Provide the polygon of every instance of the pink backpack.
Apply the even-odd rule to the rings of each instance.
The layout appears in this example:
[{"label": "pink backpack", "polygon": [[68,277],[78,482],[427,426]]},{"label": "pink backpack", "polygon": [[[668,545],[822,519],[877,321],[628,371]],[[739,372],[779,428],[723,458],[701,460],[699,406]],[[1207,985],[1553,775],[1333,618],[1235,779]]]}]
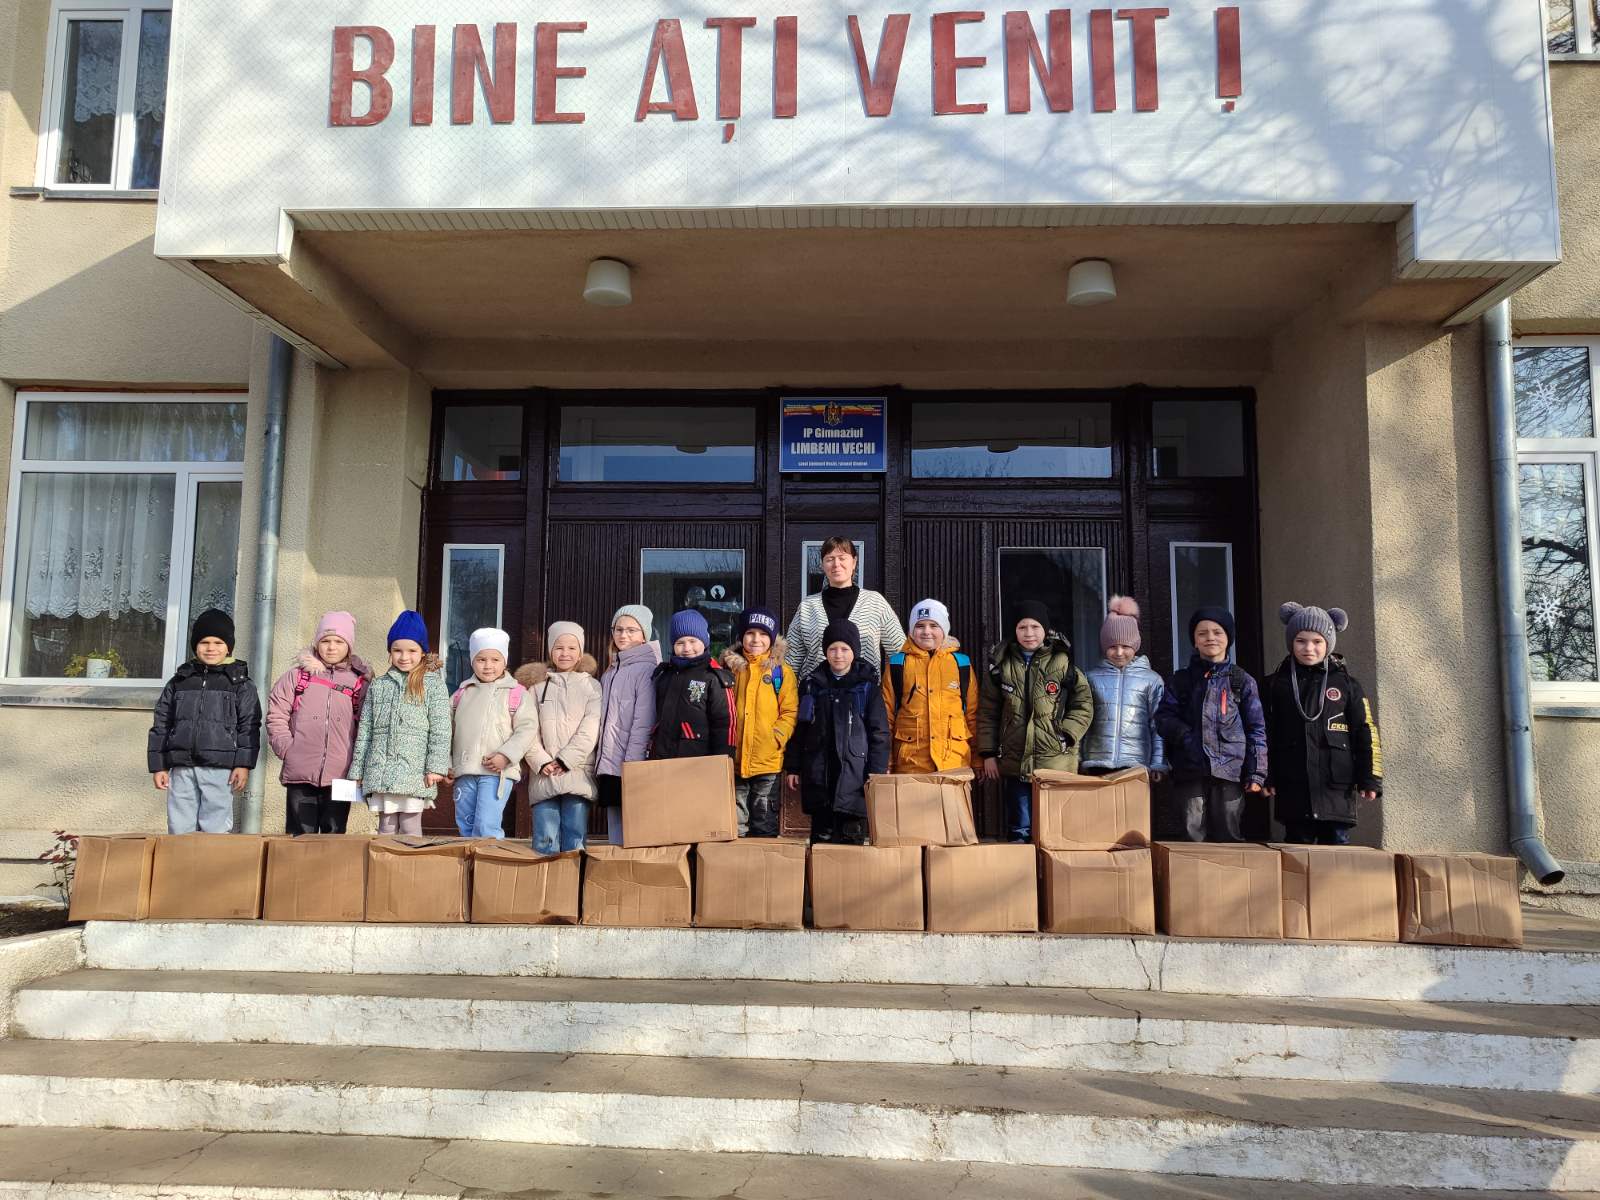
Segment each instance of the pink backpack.
[{"label": "pink backpack", "polygon": [[361,678],[354,687],[334,683],[330,677],[315,676],[300,667],[296,673],[296,682],[290,712],[292,716],[301,706],[303,696],[308,687],[314,684],[326,687],[348,698],[352,705],[353,710],[359,708],[362,695],[367,681]]},{"label": "pink backpack", "polygon": [[[526,694],[526,689],[520,684],[514,684],[507,696],[508,713],[514,719],[517,712]],[[467,685],[463,683],[451,697],[451,704],[452,710],[456,710]]]}]

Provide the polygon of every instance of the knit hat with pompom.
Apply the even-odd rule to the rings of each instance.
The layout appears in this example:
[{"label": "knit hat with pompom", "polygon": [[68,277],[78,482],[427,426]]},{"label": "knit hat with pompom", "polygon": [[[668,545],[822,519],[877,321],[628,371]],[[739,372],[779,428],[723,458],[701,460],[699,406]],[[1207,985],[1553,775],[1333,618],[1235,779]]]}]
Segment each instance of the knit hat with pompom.
[{"label": "knit hat with pompom", "polygon": [[1294,602],[1287,602],[1280,606],[1279,614],[1281,622],[1285,625],[1285,638],[1288,651],[1293,652],[1296,635],[1302,632],[1313,632],[1323,637],[1327,644],[1327,651],[1331,656],[1337,644],[1337,634],[1348,627],[1349,621],[1347,613],[1339,608],[1324,609],[1313,606],[1303,606]]},{"label": "knit hat with pompom", "polygon": [[1131,646],[1136,653],[1141,648],[1142,640],[1139,625],[1140,608],[1132,598],[1121,596],[1113,596],[1108,607],[1108,613],[1100,632],[1100,644],[1103,652],[1118,644]]}]

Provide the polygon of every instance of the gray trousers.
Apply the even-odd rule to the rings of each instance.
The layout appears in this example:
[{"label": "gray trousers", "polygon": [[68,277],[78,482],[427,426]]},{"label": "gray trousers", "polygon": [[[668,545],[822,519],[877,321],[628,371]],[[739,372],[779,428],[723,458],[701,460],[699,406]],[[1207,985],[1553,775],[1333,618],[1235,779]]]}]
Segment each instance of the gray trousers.
[{"label": "gray trousers", "polygon": [[170,785],[167,796],[168,833],[177,834],[198,832],[215,833],[231,833],[234,825],[234,797],[229,784],[230,770],[226,768],[192,767],[175,767],[170,770]]}]

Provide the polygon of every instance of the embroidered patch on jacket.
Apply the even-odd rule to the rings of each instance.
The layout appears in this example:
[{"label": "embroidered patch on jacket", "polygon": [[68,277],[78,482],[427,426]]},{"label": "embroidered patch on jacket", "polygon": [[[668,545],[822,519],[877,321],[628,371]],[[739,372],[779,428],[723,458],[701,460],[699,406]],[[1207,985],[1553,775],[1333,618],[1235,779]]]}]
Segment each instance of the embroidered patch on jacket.
[{"label": "embroidered patch on jacket", "polygon": [[702,680],[693,680],[688,682],[688,696],[690,703],[698,705],[704,701],[707,691],[707,683]]},{"label": "embroidered patch on jacket", "polygon": [[1326,699],[1332,702],[1339,702],[1344,698],[1341,689],[1334,687],[1329,687],[1326,692]]},{"label": "embroidered patch on jacket", "polygon": [[1054,696],[1059,693],[1060,687],[1056,681],[1048,681],[1044,689],[1047,695]]}]

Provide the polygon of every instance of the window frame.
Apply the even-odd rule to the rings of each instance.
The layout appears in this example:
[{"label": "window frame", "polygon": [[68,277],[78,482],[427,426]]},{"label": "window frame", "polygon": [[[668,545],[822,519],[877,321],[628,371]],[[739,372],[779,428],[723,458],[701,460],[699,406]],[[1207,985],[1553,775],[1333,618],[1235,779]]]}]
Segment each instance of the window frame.
[{"label": "window frame", "polygon": [[[1091,552],[1099,555],[1100,571],[1100,612],[1104,612],[1112,594],[1110,588],[1110,554],[1107,547],[1090,545],[1048,545],[1042,546],[996,545],[994,556],[995,597],[997,606],[996,623],[1002,644],[1014,635],[1014,629],[1008,628],[1006,619],[1007,603],[1003,580],[1003,556],[1009,552],[1035,553],[1080,552]],[[1057,632],[1073,640],[1075,631],[1070,629],[1054,629],[1046,632]],[[1074,638],[1073,643],[1073,655],[1076,662],[1080,651]]]},{"label": "window frame", "polygon": [[[0,561],[0,683],[32,687],[81,686],[109,690],[163,685],[183,659],[187,633],[184,624],[192,584],[196,482],[244,482],[248,445],[239,463],[183,462],[24,459],[24,445],[32,405],[51,403],[235,403],[248,406],[247,392],[164,393],[88,392],[30,389],[17,391],[5,513],[4,557]],[[24,475],[76,474],[174,475],[174,501],[162,676],[104,680],[10,674],[19,545],[18,509]],[[241,533],[241,556],[245,544]]]},{"label": "window frame", "polygon": [[[1236,612],[1235,542],[1174,540],[1168,543],[1169,606],[1173,655],[1172,662],[1174,671],[1186,664],[1193,652],[1192,644],[1186,640],[1186,615],[1180,613],[1178,599],[1176,549],[1225,550],[1227,555],[1227,575],[1229,592],[1226,605],[1228,612]],[[1237,644],[1235,639],[1230,642],[1228,656],[1230,662],[1237,662]]]},{"label": "window frame", "polygon": [[[1526,336],[1513,339],[1513,351],[1522,348],[1583,348],[1588,352],[1592,428],[1593,437],[1535,438],[1516,437],[1516,464],[1520,491],[1520,474],[1522,466],[1547,465],[1578,465],[1583,469],[1590,571],[1591,601],[1597,633],[1600,637],[1600,545],[1596,545],[1600,527],[1600,439],[1600,336]],[[1532,696],[1538,704],[1600,704],[1600,682],[1545,681],[1532,678],[1531,662],[1527,665]],[[1520,595],[1526,628],[1526,582],[1524,578]],[[1521,506],[1519,493],[1517,510],[1520,529]],[[1519,546],[1517,559],[1520,573],[1522,552]]]},{"label": "window frame", "polygon": [[[92,194],[105,193],[155,197],[160,189],[133,188],[132,173],[136,139],[134,105],[137,86],[138,56],[143,14],[148,11],[172,12],[173,0],[129,0],[122,4],[105,0],[52,0],[45,59],[46,65],[35,180],[38,187],[57,193]],[[54,177],[63,133],[61,103],[65,94],[65,72],[70,22],[84,20],[119,20],[123,26],[111,178],[107,183],[57,182]],[[170,83],[170,52],[167,77]]]},{"label": "window frame", "polygon": [[[904,438],[903,477],[907,486],[930,489],[969,490],[976,484],[988,489],[1034,490],[1040,488],[1086,490],[1097,488],[1120,488],[1124,479],[1126,418],[1119,405],[1120,394],[1102,389],[1070,389],[1056,392],[1023,391],[995,393],[963,391],[946,394],[922,392],[913,394],[903,408]],[[919,410],[929,405],[981,405],[991,398],[997,403],[1033,405],[1042,409],[1062,405],[1102,405],[1108,410],[1110,470],[1106,475],[920,475],[916,469],[916,422]],[[891,445],[895,435],[891,429]]]},{"label": "window frame", "polygon": [[508,545],[503,542],[447,542],[442,545],[438,627],[439,659],[447,673],[449,665],[449,649],[451,578],[452,552],[459,550],[493,550],[497,556],[497,588],[495,628],[504,628],[506,568]]},{"label": "window frame", "polygon": [[[1547,57],[1555,61],[1576,60],[1580,59],[1589,60],[1600,58],[1600,23],[1594,11],[1592,0],[1572,0],[1573,16],[1573,31],[1576,50],[1569,52],[1547,50]],[[1547,49],[1551,32],[1552,15],[1547,2],[1544,7]]]}]

